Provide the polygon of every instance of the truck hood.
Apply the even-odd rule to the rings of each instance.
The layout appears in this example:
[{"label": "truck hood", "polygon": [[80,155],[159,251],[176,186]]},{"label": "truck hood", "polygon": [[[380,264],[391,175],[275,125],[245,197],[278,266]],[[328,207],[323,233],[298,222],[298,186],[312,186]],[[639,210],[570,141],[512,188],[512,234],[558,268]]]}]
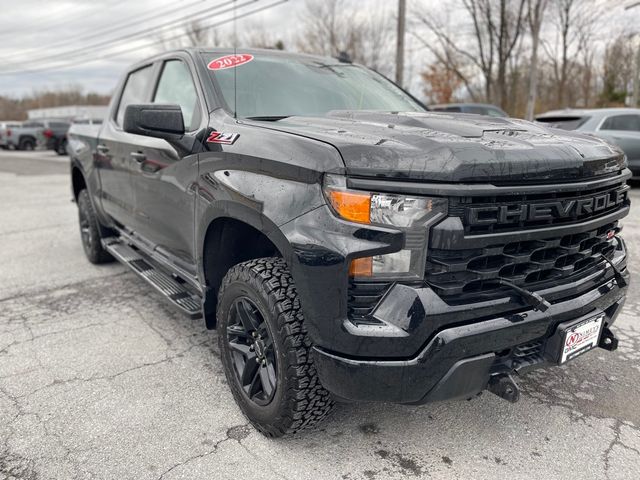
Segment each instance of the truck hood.
[{"label": "truck hood", "polygon": [[468,114],[418,113],[393,113],[358,111],[334,111],[323,117],[291,117],[269,124],[269,128],[315,139],[331,144],[340,152],[348,175],[448,182],[521,183],[537,181],[575,180],[608,174],[624,168],[625,158],[621,150],[598,138],[561,130],[553,130],[523,120],[496,118]]}]

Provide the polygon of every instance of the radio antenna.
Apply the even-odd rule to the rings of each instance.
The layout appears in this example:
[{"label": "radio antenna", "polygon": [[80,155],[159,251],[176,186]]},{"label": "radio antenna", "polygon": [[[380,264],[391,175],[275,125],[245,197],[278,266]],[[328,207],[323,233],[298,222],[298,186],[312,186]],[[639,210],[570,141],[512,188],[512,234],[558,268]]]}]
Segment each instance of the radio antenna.
[{"label": "radio antenna", "polygon": [[[237,0],[234,0],[233,7],[233,48],[234,60],[236,59],[237,55]],[[234,76],[234,117],[237,121],[237,68],[233,68]]]}]

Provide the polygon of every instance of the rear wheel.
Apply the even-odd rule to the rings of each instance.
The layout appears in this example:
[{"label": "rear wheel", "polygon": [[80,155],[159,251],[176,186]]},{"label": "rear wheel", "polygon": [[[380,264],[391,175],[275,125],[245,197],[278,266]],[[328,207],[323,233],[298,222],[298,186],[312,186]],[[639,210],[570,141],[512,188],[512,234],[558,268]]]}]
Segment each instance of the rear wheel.
[{"label": "rear wheel", "polygon": [[19,145],[19,150],[31,151],[35,149],[35,142],[33,139],[29,138],[24,138],[20,140]]},{"label": "rear wheel", "polygon": [[333,405],[330,395],[321,385],[311,355],[311,343],[307,335],[297,293],[290,274],[283,260],[278,258],[264,258],[241,263],[231,268],[223,280],[219,293],[217,314],[220,349],[225,373],[235,399],[243,412],[257,429],[266,436],[275,437],[293,433],[315,425],[329,413]]},{"label": "rear wheel", "polygon": [[88,259],[91,263],[98,264],[105,263],[113,261],[113,257],[104,249],[101,242],[100,225],[94,210],[87,190],[83,189],[78,195],[77,201],[78,207],[80,232],[83,248]]}]

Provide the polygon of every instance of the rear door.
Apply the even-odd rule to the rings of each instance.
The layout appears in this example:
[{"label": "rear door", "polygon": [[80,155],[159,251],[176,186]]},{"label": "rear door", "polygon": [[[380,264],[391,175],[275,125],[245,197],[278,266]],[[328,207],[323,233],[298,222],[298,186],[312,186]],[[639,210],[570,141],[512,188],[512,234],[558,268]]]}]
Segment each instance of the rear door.
[{"label": "rear door", "polygon": [[148,103],[152,97],[154,77],[157,70],[157,64],[148,64],[129,73],[121,90],[118,106],[103,126],[98,143],[96,157],[96,166],[99,172],[101,184],[100,197],[104,211],[108,214],[122,227],[134,228],[135,222],[135,199],[131,177],[131,169],[139,166],[131,159],[130,152],[139,150],[139,143],[147,139],[127,133],[122,130],[125,108],[130,104]]},{"label": "rear door", "polygon": [[601,124],[598,130],[598,135],[620,146],[625,152],[630,162],[640,162],[640,115],[636,114],[620,114],[607,117]]},{"label": "rear door", "polygon": [[159,66],[159,75],[151,103],[180,105],[183,114],[186,133],[185,137],[193,137],[194,151],[180,153],[165,140],[146,138],[144,145],[140,144],[130,152],[136,164],[132,172],[133,189],[135,193],[136,215],[136,231],[170,262],[182,270],[195,276],[194,239],[195,192],[198,167],[198,153],[207,126],[202,93],[197,83],[189,57],[180,55],[163,60]]}]

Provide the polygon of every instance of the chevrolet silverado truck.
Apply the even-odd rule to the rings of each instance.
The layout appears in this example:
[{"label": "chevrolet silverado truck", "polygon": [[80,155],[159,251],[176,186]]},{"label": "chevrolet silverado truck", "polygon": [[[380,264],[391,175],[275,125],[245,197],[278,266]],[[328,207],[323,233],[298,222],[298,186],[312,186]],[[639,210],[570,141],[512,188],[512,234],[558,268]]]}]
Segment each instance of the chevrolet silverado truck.
[{"label": "chevrolet silverado truck", "polygon": [[69,137],[73,196],[78,206],[82,245],[90,263],[120,260],[184,313],[217,330],[223,368],[236,402],[255,427],[267,436],[281,436],[317,424],[337,401],[372,401],[411,404],[471,398],[486,390],[514,403],[519,397],[517,377],[536,367],[563,364],[596,347],[615,351],[618,341],[611,327],[625,300],[628,279],[627,256],[619,222],[629,211],[626,160],[621,150],[597,138],[544,127],[520,120],[465,114],[434,113],[383,76],[345,60],[258,50],[189,49],[163,54],[133,66],[115,90],[108,117],[102,125],[73,125]]}]

